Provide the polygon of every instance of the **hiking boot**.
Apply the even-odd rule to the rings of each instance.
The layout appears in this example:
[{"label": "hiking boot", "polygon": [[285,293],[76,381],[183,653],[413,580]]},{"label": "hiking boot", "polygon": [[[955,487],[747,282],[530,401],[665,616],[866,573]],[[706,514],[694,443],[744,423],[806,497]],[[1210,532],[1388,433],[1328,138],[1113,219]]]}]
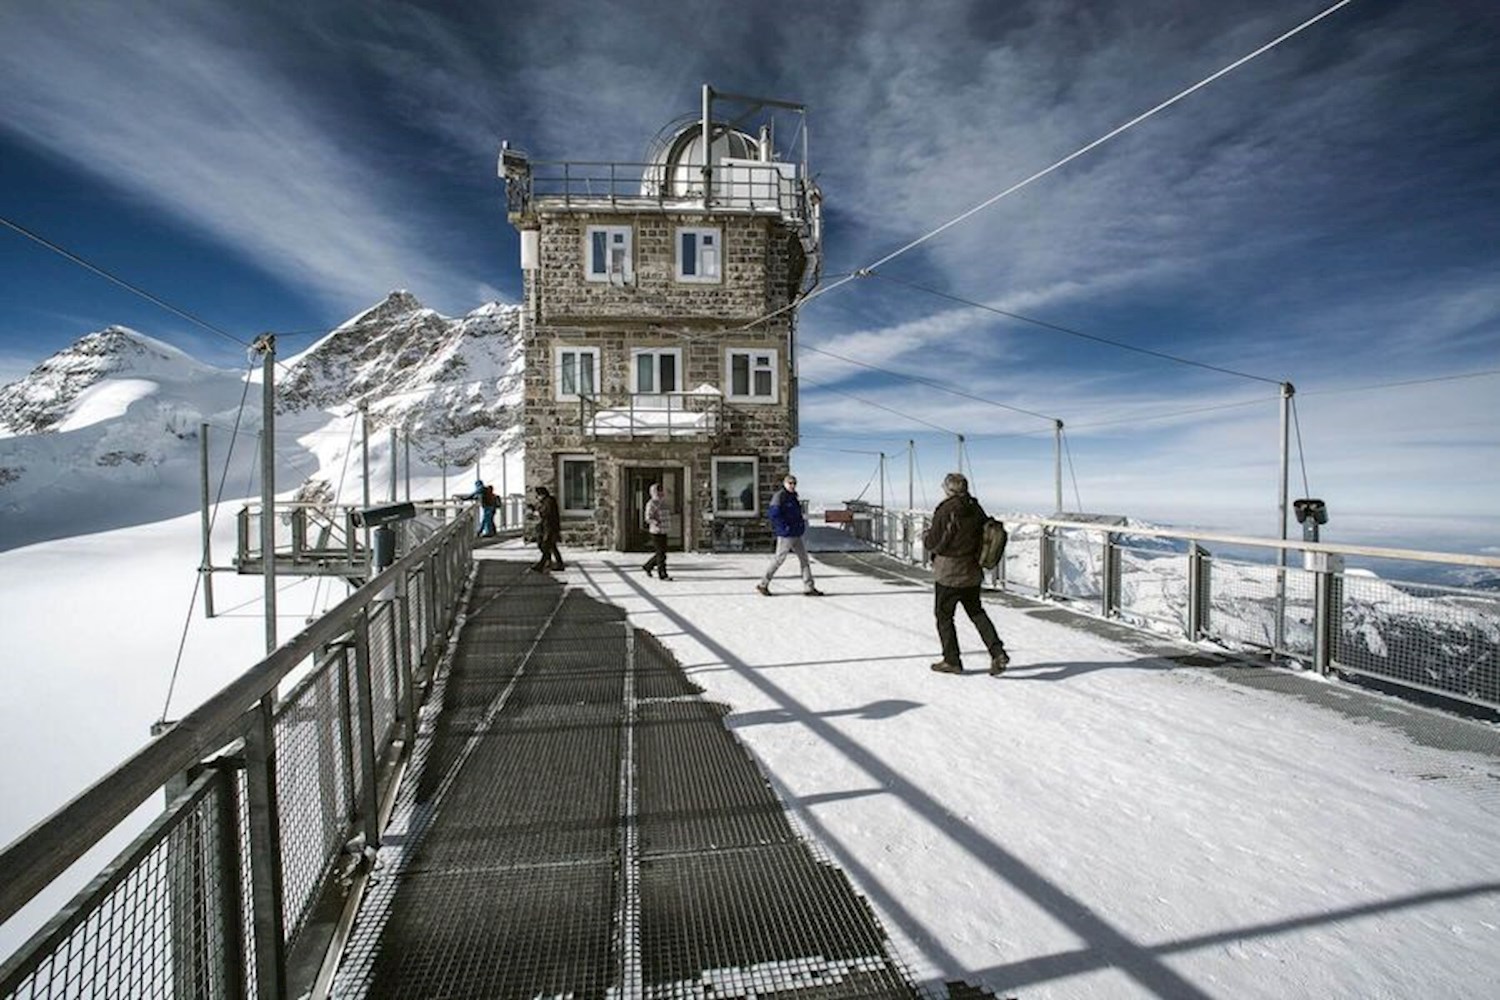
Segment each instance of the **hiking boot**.
[{"label": "hiking boot", "polygon": [[756,591],[763,596],[770,597],[771,593],[768,586],[764,583],[760,583],[756,585]]},{"label": "hiking boot", "polygon": [[814,586],[806,588],[803,595],[818,597],[825,596],[824,592],[820,591]]},{"label": "hiking boot", "polygon": [[932,671],[941,673],[960,674],[964,672],[962,666],[950,663],[945,660],[941,660],[930,665]]},{"label": "hiking boot", "polygon": [[991,657],[991,663],[989,673],[993,676],[998,676],[1004,673],[1010,661],[1008,653],[1002,648],[993,653]]},{"label": "hiking boot", "polygon": [[649,577],[652,573],[654,569],[654,565],[648,562],[647,564],[643,564],[641,568]]},{"label": "hiking boot", "polygon": [[665,581],[669,581],[673,579],[664,572],[659,575],[659,579]]}]

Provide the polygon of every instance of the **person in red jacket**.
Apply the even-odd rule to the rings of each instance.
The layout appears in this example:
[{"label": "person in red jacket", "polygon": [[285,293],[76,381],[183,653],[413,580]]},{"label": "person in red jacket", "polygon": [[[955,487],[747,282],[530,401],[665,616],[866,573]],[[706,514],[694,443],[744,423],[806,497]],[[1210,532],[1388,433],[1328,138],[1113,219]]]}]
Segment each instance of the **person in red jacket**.
[{"label": "person in red jacket", "polygon": [[999,676],[1009,664],[1009,656],[980,599],[981,570],[979,556],[987,515],[977,499],[968,493],[968,480],[961,473],[949,473],[942,482],[946,497],[934,512],[931,524],[923,537],[923,545],[931,556],[935,587],[935,619],[944,658],[930,666],[935,672],[962,674],[961,656],[954,621],[957,606],[962,605],[990,655],[990,674]]}]

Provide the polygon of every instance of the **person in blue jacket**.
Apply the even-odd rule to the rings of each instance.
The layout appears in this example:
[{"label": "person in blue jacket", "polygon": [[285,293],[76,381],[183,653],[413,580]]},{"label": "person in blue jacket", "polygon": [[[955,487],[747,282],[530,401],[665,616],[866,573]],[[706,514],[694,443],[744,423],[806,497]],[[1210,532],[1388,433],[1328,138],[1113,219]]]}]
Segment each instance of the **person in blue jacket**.
[{"label": "person in blue jacket", "polygon": [[480,479],[476,479],[473,492],[461,495],[457,499],[480,501],[480,522],[477,533],[479,537],[495,537],[497,533],[494,522],[496,510],[499,506],[499,499],[492,486],[487,485]]},{"label": "person in blue jacket", "polygon": [[815,584],[810,562],[803,538],[806,528],[805,520],[796,490],[797,479],[789,473],[783,483],[783,488],[772,497],[768,510],[768,515],[776,535],[775,553],[756,589],[762,596],[770,596],[770,582],[790,552],[795,552],[800,562],[804,593],[808,596],[824,596]]}]

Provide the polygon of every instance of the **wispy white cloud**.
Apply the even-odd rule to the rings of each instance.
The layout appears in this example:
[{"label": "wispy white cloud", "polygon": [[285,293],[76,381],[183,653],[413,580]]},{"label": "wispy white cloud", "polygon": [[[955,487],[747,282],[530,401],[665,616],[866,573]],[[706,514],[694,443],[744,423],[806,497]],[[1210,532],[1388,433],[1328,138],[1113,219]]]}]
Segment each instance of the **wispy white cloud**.
[{"label": "wispy white cloud", "polygon": [[263,51],[242,37],[252,26],[240,23],[233,6],[122,4],[13,5],[0,13],[0,32],[7,38],[0,57],[5,129],[141,197],[160,211],[214,238],[270,274],[341,309],[363,305],[396,287],[408,287],[439,302],[464,302],[477,281],[442,257],[404,193],[391,184],[353,131],[345,132],[333,110],[319,104],[319,94],[278,71]]}]

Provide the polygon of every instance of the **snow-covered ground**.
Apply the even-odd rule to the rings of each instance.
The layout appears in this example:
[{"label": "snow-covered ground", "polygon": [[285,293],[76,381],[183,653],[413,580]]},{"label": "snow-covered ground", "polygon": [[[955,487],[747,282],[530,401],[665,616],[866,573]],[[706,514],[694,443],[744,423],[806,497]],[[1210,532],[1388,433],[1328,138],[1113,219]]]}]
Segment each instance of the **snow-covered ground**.
[{"label": "snow-covered ground", "polygon": [[[999,606],[990,610],[1015,659],[1004,678],[987,677],[973,631],[960,620],[969,675],[938,675],[928,587],[884,582],[818,564],[823,600],[801,597],[793,563],[784,566],[769,600],[754,593],[764,555],[673,555],[670,582],[645,579],[629,554],[570,552],[565,581],[621,606],[670,646],[709,698],[731,706],[728,718],[807,830],[869,899],[923,980],[967,979],[1019,997],[1491,997],[1500,978],[1500,857],[1494,849],[1500,795],[1480,795],[1495,760],[1420,748],[1392,730],[1148,658],[1108,640]],[[154,525],[0,552],[0,605],[7,651],[7,696],[0,704],[0,840],[9,841],[142,743],[161,708],[198,561],[195,516]],[[221,618],[191,626],[172,714],[195,703],[258,658],[262,632],[255,581],[217,578]],[[7,953],[70,891],[60,886],[2,932],[0,950]],[[290,582],[280,601],[287,636],[313,602],[314,581]],[[528,558],[531,553],[503,546],[482,557]],[[1478,781],[1427,780],[1460,771]]]},{"label": "snow-covered ground", "polygon": [[1429,780],[1434,773],[1494,774],[1496,760],[1417,748],[1402,733],[1142,656],[1106,639],[998,606],[990,610],[1014,660],[1004,678],[988,677],[975,634],[961,621],[968,675],[935,675],[930,590],[819,567],[823,599],[802,598],[791,566],[784,567],[770,601],[753,593],[764,556],[674,556],[670,583],[646,579],[628,555],[575,554],[566,580],[628,610],[636,624],[661,636],[709,698],[732,706],[728,718],[807,829],[860,887],[923,979],[962,978],[1026,998],[1059,997],[1492,997],[1500,977],[1500,857],[1494,850],[1500,797],[1473,794],[1483,783]]}]

